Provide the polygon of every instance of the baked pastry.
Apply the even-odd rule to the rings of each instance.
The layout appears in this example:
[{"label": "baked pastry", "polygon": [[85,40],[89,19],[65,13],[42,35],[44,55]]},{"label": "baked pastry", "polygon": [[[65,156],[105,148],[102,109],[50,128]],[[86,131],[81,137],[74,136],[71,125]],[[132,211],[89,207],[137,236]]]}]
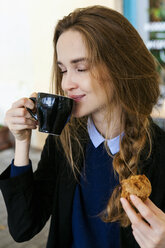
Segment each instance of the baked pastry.
[{"label": "baked pastry", "polygon": [[122,180],[121,183],[121,197],[123,197],[127,199],[130,203],[132,203],[130,197],[131,194],[138,196],[142,201],[144,201],[150,196],[152,189],[151,184],[148,178],[144,175],[134,175],[126,179]]}]

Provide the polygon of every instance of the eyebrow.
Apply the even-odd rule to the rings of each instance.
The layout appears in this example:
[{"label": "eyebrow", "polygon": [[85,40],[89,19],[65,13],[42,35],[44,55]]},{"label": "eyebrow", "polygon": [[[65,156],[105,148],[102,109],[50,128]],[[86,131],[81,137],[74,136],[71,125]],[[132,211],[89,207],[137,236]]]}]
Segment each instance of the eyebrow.
[{"label": "eyebrow", "polygon": [[[80,58],[74,59],[69,62],[72,64],[76,64],[80,62],[87,61],[88,61],[88,59],[84,57]],[[57,62],[58,65],[63,65],[62,62],[58,61]]]}]

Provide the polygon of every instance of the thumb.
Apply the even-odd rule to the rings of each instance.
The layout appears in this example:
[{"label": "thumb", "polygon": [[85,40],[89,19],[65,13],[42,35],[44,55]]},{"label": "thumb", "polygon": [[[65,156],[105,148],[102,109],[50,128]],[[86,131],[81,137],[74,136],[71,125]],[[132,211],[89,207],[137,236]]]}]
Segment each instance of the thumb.
[{"label": "thumb", "polygon": [[37,98],[37,94],[38,93],[34,92],[29,96],[32,97],[33,97]]}]

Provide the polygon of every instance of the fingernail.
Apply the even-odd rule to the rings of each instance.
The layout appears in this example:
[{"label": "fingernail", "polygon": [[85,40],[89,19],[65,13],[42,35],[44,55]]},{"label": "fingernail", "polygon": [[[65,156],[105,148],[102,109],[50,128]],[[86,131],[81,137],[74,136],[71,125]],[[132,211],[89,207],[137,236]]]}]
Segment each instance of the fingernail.
[{"label": "fingernail", "polygon": [[124,204],[124,198],[120,198],[121,203]]},{"label": "fingernail", "polygon": [[138,198],[134,195],[130,195],[131,202],[132,201],[134,201]]}]

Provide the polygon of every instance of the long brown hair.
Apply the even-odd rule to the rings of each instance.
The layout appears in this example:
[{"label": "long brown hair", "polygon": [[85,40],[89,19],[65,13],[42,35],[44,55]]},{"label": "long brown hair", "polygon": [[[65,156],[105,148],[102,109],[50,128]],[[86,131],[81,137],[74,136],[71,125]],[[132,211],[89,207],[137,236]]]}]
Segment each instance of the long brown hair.
[{"label": "long brown hair", "polygon": [[[63,95],[64,93],[61,88],[61,74],[57,66],[57,61],[56,46],[58,39],[64,31],[71,30],[80,32],[87,48],[89,59],[91,64],[91,68],[97,68],[99,78],[107,93],[108,100],[108,86],[107,82],[111,81],[114,89],[114,97],[115,101],[122,109],[121,123],[124,127],[124,136],[120,142],[120,151],[114,156],[113,163],[114,171],[119,175],[119,182],[123,179],[127,178],[133,174],[138,174],[138,164],[140,155],[146,144],[149,143],[151,148],[150,115],[154,105],[156,104],[159,94],[159,81],[154,58],[148,50],[138,33],[125,17],[119,13],[111,9],[101,6],[93,6],[77,9],[73,12],[58,22],[54,34],[54,55],[53,78],[56,93]],[[81,126],[86,131],[87,117],[76,119],[72,118],[64,130],[60,138],[62,144],[67,158],[72,167],[74,173],[76,174],[79,170],[73,157],[73,149],[72,140],[74,140],[81,156],[83,155],[83,151],[80,140],[78,130]],[[120,202],[120,192],[119,187],[116,187],[111,195],[106,209],[101,219],[108,222],[119,221],[123,227],[129,224],[128,218],[122,208]],[[106,120],[110,120],[111,110]],[[110,103],[107,101],[110,111],[111,109]]]}]

